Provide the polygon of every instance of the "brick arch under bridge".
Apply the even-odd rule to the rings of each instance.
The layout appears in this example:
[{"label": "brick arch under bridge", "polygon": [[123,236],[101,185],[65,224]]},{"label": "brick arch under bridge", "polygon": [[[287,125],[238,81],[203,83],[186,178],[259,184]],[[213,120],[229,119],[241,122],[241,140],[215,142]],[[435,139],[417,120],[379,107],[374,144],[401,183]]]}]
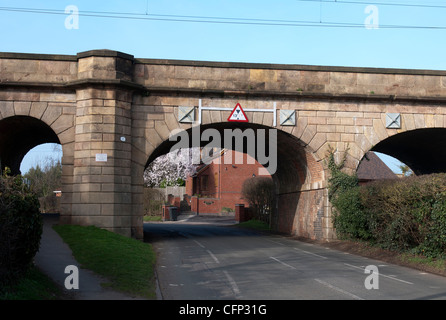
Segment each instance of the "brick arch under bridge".
[{"label": "brick arch under bridge", "polygon": [[[0,158],[19,159],[25,150],[35,143],[23,143],[20,148],[11,147],[11,142],[32,134],[40,135],[47,140],[58,140],[63,149],[63,165],[61,223],[95,225],[129,236],[142,238],[142,187],[143,171],[148,161],[157,153],[174,129],[191,129],[191,116],[204,127],[228,126],[226,118],[238,102],[246,112],[251,128],[278,128],[279,152],[284,159],[277,174],[284,203],[291,203],[291,209],[287,208],[280,227],[287,232],[305,237],[330,240],[334,236],[330,220],[331,212],[326,190],[328,175],[325,160],[331,146],[339,160],[346,151],[346,170],[354,172],[365,153],[370,150],[386,152],[407,163],[419,173],[445,171],[443,161],[446,151],[444,147],[446,120],[446,71],[330,67],[138,59],[128,54],[107,50],[94,50],[73,55],[49,55],[10,53],[0,53],[0,154]],[[296,166],[287,177],[284,173],[294,162]],[[25,122],[35,129],[27,131]]]}]

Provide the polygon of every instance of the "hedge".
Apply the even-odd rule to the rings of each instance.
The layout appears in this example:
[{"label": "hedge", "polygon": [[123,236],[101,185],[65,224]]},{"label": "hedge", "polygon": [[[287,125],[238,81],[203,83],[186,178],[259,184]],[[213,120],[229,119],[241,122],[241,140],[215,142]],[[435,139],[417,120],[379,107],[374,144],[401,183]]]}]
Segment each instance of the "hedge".
[{"label": "hedge", "polygon": [[32,265],[33,259],[39,248],[42,233],[43,223],[39,208],[39,202],[37,196],[31,192],[21,176],[11,177],[4,175],[0,177],[0,289],[3,285],[12,284],[20,278]]},{"label": "hedge", "polygon": [[333,222],[338,238],[364,240],[388,249],[422,254],[429,257],[446,257],[446,173],[441,173],[419,176],[414,176],[390,180],[382,180],[359,186],[357,177],[342,172],[343,162],[339,165],[335,163],[333,153],[330,153],[328,166],[332,174],[329,180],[329,199],[333,207]]},{"label": "hedge", "polygon": [[435,174],[391,180],[378,181],[362,186],[356,186],[338,193],[332,200],[334,211],[334,226],[339,237],[366,240],[378,244],[382,247],[400,251],[409,251],[431,257],[444,257],[446,253],[446,173]]}]

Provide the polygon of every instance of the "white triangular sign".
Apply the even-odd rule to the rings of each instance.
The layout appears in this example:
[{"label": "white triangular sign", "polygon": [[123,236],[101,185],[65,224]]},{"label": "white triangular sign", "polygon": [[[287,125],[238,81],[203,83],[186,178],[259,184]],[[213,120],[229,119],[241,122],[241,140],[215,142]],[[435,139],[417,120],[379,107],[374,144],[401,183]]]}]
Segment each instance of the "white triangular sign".
[{"label": "white triangular sign", "polygon": [[242,122],[248,122],[247,116],[246,115],[241,107],[241,106],[238,102],[231,114],[227,120],[227,121]]}]

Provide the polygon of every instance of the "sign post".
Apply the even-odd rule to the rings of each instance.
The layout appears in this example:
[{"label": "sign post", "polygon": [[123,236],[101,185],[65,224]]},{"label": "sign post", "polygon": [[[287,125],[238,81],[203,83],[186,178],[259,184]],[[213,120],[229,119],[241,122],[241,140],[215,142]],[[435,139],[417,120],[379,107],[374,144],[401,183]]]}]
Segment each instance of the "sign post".
[{"label": "sign post", "polygon": [[[238,102],[236,106],[234,109],[223,107],[206,107],[202,106],[202,101],[203,100],[199,99],[198,110],[198,125],[201,125],[202,121],[202,110],[219,111],[232,111],[230,118],[239,104]],[[242,111],[242,113],[246,119],[240,122],[248,122],[248,120],[244,111],[249,112],[257,112],[272,113],[273,115],[273,127],[276,127],[276,112],[277,108],[276,106],[276,102],[274,102],[273,107],[273,109],[252,109],[254,108],[244,110],[240,108]],[[228,119],[228,121],[231,121],[229,118]]]}]

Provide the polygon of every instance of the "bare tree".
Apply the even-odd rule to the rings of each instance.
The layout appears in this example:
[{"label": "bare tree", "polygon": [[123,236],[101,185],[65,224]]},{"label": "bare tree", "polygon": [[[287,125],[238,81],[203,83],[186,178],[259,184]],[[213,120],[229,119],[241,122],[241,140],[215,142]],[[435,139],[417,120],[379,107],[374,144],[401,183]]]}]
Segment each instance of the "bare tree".
[{"label": "bare tree", "polygon": [[42,165],[37,164],[36,167],[32,167],[24,176],[31,189],[39,198],[41,205],[41,210],[44,212],[48,212],[57,210],[57,200],[54,191],[60,190],[61,186],[62,166],[60,161],[52,158],[47,158]]},{"label": "bare tree", "polygon": [[254,212],[254,217],[259,220],[265,222],[271,226],[272,219],[271,219],[274,212],[275,203],[276,199],[275,189],[275,185],[272,179],[267,177],[255,177],[245,180],[242,186],[242,193],[245,199],[249,202],[250,208],[252,208]]}]

